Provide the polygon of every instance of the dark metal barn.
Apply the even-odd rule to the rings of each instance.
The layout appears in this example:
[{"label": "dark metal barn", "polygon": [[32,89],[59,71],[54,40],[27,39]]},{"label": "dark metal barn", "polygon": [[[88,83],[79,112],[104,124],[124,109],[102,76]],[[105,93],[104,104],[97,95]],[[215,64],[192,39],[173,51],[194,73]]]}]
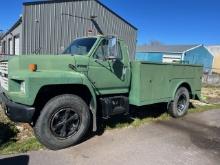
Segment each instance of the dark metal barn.
[{"label": "dark metal barn", "polygon": [[[137,29],[110,9],[97,0],[54,0],[52,1],[44,1],[28,2],[23,4],[24,6],[22,21],[22,30],[19,35],[21,38],[20,45],[21,49],[20,54],[30,54],[36,52],[40,54],[59,54],[70,44],[73,39],[84,36],[102,34],[109,34],[116,35],[125,40],[128,45],[131,58],[134,59],[135,51],[136,47]],[[7,37],[7,41],[11,41],[8,36]],[[11,33],[5,33],[9,35]]]}]

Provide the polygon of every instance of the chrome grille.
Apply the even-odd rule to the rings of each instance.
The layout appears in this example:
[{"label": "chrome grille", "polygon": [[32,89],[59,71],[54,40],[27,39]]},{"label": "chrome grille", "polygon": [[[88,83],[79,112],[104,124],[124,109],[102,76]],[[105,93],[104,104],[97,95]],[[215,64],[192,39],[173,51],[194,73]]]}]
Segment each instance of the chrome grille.
[{"label": "chrome grille", "polygon": [[8,90],[8,62],[0,62],[0,79],[1,87],[5,89],[6,90]]}]

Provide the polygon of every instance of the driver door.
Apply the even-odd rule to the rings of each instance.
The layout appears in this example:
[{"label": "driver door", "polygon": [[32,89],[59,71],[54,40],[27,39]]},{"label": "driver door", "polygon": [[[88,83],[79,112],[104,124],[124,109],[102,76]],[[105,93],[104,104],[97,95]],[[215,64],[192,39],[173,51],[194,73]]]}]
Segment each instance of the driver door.
[{"label": "driver door", "polygon": [[[107,39],[102,39],[99,44],[99,45],[94,53],[90,58],[88,76],[90,80],[93,84],[96,89],[101,94],[125,93],[128,92],[129,82],[130,78],[129,61],[127,58],[123,58],[123,51],[122,51],[120,42],[116,41],[115,43],[110,41]],[[118,58],[113,59],[107,58],[111,56],[112,57],[114,56]]]}]

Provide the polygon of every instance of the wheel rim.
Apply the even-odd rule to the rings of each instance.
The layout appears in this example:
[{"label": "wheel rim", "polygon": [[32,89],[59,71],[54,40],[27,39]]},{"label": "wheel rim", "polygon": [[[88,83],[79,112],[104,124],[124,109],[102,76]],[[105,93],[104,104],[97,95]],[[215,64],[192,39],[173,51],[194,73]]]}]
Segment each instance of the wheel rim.
[{"label": "wheel rim", "polygon": [[51,131],[56,137],[65,139],[71,136],[76,134],[78,131],[80,127],[81,123],[80,115],[77,113],[71,108],[63,108],[53,114],[50,120],[50,127]]},{"label": "wheel rim", "polygon": [[187,99],[185,95],[184,94],[180,95],[180,96],[177,103],[177,109],[179,113],[181,113],[185,111],[187,104]]}]

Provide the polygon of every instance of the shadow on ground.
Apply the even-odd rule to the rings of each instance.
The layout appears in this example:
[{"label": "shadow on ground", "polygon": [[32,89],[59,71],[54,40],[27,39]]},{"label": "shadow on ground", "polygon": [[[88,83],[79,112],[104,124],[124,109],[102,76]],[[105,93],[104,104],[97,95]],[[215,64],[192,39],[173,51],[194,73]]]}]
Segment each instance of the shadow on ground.
[{"label": "shadow on ground", "polygon": [[164,126],[169,128],[174,129],[177,131],[180,131],[189,135],[190,138],[192,143],[193,144],[198,147],[204,150],[214,151],[214,152],[220,156],[220,128],[214,126],[210,126],[195,120],[195,119],[186,118],[183,120],[174,120],[163,122],[165,121],[158,122],[158,124],[160,124]]},{"label": "shadow on ground", "polygon": [[28,165],[29,163],[29,156],[25,155],[20,155],[22,156],[17,156],[11,157],[0,159],[0,165]]},{"label": "shadow on ground", "polygon": [[[167,103],[157,103],[159,104],[155,104],[138,107],[136,106],[130,106],[130,114],[125,116],[121,115],[118,115],[111,118],[107,120],[104,120],[100,117],[98,117],[97,129],[98,129],[95,133],[93,132],[89,132],[87,136],[79,142],[81,143],[97,135],[100,136],[104,133],[107,128],[112,128],[110,129],[116,128],[119,123],[123,125],[124,124],[131,124],[135,119],[139,119],[152,118],[157,118],[161,116],[166,113],[167,113]],[[193,109],[196,108],[192,103],[190,103],[189,108]],[[90,130],[92,130],[92,128],[91,126]],[[92,123],[91,125],[92,127]]]},{"label": "shadow on ground", "polygon": [[18,131],[14,124],[10,123],[4,123],[0,122],[0,147],[9,141],[13,140],[13,137],[14,139],[17,135]]},{"label": "shadow on ground", "polygon": [[[139,107],[134,106],[130,106],[130,114],[125,116],[126,115],[118,115],[111,118],[107,120],[105,120],[100,117],[98,117],[98,124],[97,122],[98,130],[94,133],[90,132],[88,136],[81,142],[83,142],[97,135],[100,136],[104,133],[107,128],[108,128],[112,129],[117,127],[118,124],[130,124],[136,119],[152,118],[156,118],[159,117],[165,113],[167,113],[167,104],[163,103],[159,103],[161,104],[157,104]],[[92,129],[93,128],[89,129],[92,130]]]},{"label": "shadow on ground", "polygon": [[[157,118],[166,113],[167,113],[167,103],[158,103],[160,104],[155,104],[144,106],[138,107],[134,106],[130,106],[130,114],[127,116],[120,115],[113,117],[108,120],[101,120],[99,124],[97,125],[100,125],[99,131],[103,132],[107,127],[111,128],[115,128],[119,122],[120,123],[122,124],[125,123],[131,124],[134,120],[135,119],[155,118]],[[197,108],[191,103],[190,102],[189,108],[192,109]]]},{"label": "shadow on ground", "polygon": [[132,106],[130,108],[130,114],[127,116],[120,115],[113,117],[112,118],[108,120],[104,120],[102,124],[104,128],[108,127],[111,128],[115,128],[119,122],[120,123],[122,124],[125,123],[131,124],[134,120],[135,119],[142,119],[151,117],[152,118],[157,118],[161,116],[162,115],[167,112],[167,104],[163,103],[165,104],[157,104],[145,106],[140,107]]}]

